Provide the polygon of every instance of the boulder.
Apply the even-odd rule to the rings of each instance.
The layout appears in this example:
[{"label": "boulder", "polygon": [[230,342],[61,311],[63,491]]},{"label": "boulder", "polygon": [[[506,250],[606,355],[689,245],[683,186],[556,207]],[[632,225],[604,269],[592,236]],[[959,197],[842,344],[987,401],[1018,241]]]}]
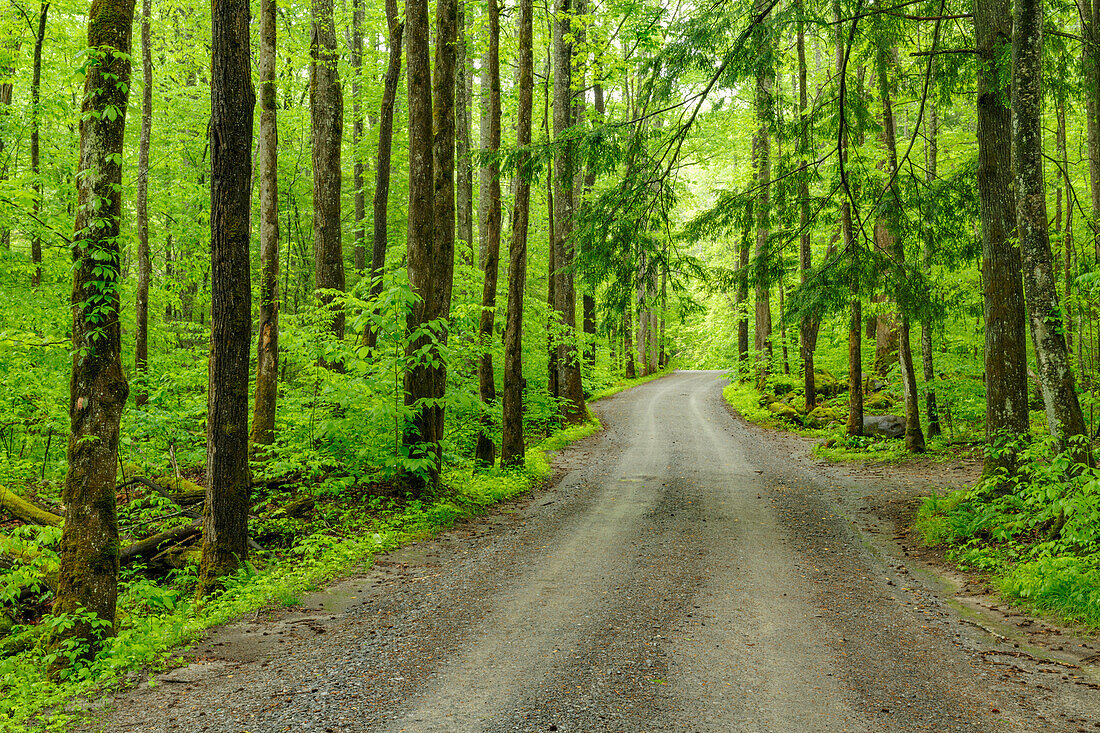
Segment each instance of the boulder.
[{"label": "boulder", "polygon": [[893,401],[885,394],[881,392],[876,392],[865,397],[864,405],[865,409],[876,411],[880,410],[885,411],[893,406]]},{"label": "boulder", "polygon": [[812,427],[823,427],[831,423],[842,422],[846,420],[846,414],[835,408],[824,406],[819,406],[809,413],[808,418]]},{"label": "boulder", "polygon": [[815,392],[819,395],[823,395],[829,397],[833,397],[847,389],[847,385],[840,382],[832,373],[825,369],[818,368],[814,370],[815,388]]},{"label": "boulder", "polygon": [[799,413],[795,409],[788,405],[780,402],[772,402],[767,406],[770,411],[778,416],[786,418],[793,421],[797,421],[799,417]]},{"label": "boulder", "polygon": [[863,430],[865,435],[889,438],[902,438],[905,433],[905,418],[895,415],[864,415],[863,422]]}]

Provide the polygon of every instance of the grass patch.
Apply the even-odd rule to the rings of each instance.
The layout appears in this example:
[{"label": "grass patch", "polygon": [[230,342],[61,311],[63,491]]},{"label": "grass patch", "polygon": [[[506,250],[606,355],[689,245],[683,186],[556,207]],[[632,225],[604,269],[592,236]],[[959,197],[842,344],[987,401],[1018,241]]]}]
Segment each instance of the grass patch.
[{"label": "grass patch", "polygon": [[590,402],[602,399],[632,388],[656,380],[672,372],[672,367],[666,367],[665,369],[648,375],[631,379],[621,379],[608,386],[602,388],[592,394],[588,401]]},{"label": "grass patch", "polygon": [[[97,699],[108,689],[127,683],[139,669],[163,669],[173,651],[202,636],[207,629],[261,609],[297,605],[303,595],[355,570],[370,568],[374,556],[408,543],[432,537],[461,519],[483,513],[491,506],[528,491],[550,474],[549,453],[600,430],[599,422],[595,419],[557,432],[527,451],[522,469],[476,472],[470,466],[450,467],[443,476],[444,490],[435,500],[400,503],[354,495],[355,487],[350,487],[324,505],[324,528],[300,539],[283,555],[260,570],[249,564],[228,580],[225,590],[200,604],[194,598],[197,568],[193,565],[175,573],[168,584],[161,584],[130,571],[121,578],[117,631],[91,663],[70,665],[55,681],[45,674],[51,659],[39,644],[0,659],[0,726],[5,732],[62,731],[80,717],[69,703],[75,698]],[[69,622],[63,618],[47,616],[34,626],[13,626],[7,634],[29,634],[46,624]]]}]

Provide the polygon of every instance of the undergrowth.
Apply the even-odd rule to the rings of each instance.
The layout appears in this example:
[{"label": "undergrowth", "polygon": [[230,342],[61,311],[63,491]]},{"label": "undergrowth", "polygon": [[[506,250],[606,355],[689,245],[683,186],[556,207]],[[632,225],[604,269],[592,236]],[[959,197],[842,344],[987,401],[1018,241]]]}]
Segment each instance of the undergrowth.
[{"label": "undergrowth", "polygon": [[[254,611],[298,603],[301,595],[355,569],[367,569],[376,554],[432,536],[460,519],[484,512],[489,506],[524,493],[550,474],[549,453],[599,430],[598,420],[593,420],[559,431],[527,451],[523,468],[477,472],[471,465],[448,467],[443,476],[444,491],[433,501],[404,501],[383,496],[364,496],[356,485],[318,486],[319,517],[312,532],[299,537],[284,554],[264,558],[267,567],[259,568],[250,563],[229,579],[223,591],[199,603],[194,597],[198,567],[189,564],[159,583],[129,568],[122,576],[116,632],[89,664],[76,661],[81,649],[63,647],[59,652],[47,653],[44,641],[49,630],[75,623],[74,617],[46,615],[35,625],[10,625],[3,630],[9,639],[32,633],[37,638],[23,651],[0,658],[0,729],[12,733],[62,730],[81,714],[74,699],[95,697],[110,687],[128,682],[138,670],[164,668],[174,650],[199,637],[204,630]],[[0,574],[0,590],[27,587],[27,575],[41,577],[56,566],[58,528],[24,527],[3,538],[8,553],[23,560]],[[57,653],[70,657],[55,679],[46,673]]]},{"label": "undergrowth", "polygon": [[1053,613],[1064,619],[1100,628],[1100,471],[1073,463],[1067,453],[1055,450],[1052,440],[1035,440],[1019,451],[1021,470],[1013,480],[1000,476],[987,477],[973,487],[927,498],[920,509],[914,525],[927,545],[946,547],[948,558],[963,569],[983,572],[1005,596],[1031,608]]}]

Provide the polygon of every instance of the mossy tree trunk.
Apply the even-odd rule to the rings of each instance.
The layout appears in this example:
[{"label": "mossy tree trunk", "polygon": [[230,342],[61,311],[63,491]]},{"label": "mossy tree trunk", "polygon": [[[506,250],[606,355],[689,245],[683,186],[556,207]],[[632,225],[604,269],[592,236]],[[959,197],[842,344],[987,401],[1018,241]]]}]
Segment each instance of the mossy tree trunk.
[{"label": "mossy tree trunk", "polygon": [[[982,276],[984,299],[986,402],[986,440],[990,447],[1019,440],[1029,433],[1023,291],[1020,251],[1015,242],[1015,209],[1012,190],[1011,153],[1011,117],[1008,86],[1000,64],[1011,43],[1012,25],[1009,0],[974,0],[973,12],[978,63],[977,130],[978,152],[977,186],[981,215],[983,246]],[[987,452],[983,471],[988,474],[1003,470],[1013,474],[1017,468],[1014,451],[996,449]]]},{"label": "mossy tree trunk", "polygon": [[271,445],[274,441],[278,375],[279,309],[278,289],[279,255],[276,72],[276,33],[277,13],[275,0],[260,0],[259,72],[260,88],[260,111],[258,148],[259,182],[259,214],[260,256],[259,321],[257,325],[257,365],[250,441],[254,447]]},{"label": "mossy tree trunk", "polygon": [[251,295],[249,255],[252,133],[255,98],[251,82],[249,11],[248,0],[221,0],[213,5],[211,97],[211,343],[208,388],[207,436],[207,497],[203,513],[203,545],[198,594],[205,595],[219,588],[224,577],[246,563],[248,551],[248,515],[250,488],[248,457],[249,355],[251,339]]},{"label": "mossy tree trunk", "polygon": [[[527,251],[530,200],[529,157],[527,153],[521,153],[512,212],[512,233],[509,255],[509,285],[505,332],[501,466],[523,466],[525,453],[522,398],[523,392],[522,349],[523,302],[526,283]],[[533,79],[533,0],[519,0],[519,16],[517,146],[522,152],[530,146],[532,134]]]},{"label": "mossy tree trunk", "polygon": [[[42,204],[42,185],[40,171],[40,94],[43,44],[45,39],[46,24],[50,3],[45,2],[40,4],[33,56],[31,90],[31,124],[30,149],[33,198],[32,213],[36,219],[40,217]],[[41,284],[42,245],[40,235],[36,232],[31,235],[32,286],[37,287]]]},{"label": "mossy tree trunk", "polygon": [[151,264],[149,246],[148,193],[149,155],[152,121],[152,92],[153,82],[151,40],[151,0],[142,0],[141,47],[143,76],[141,125],[136,186],[136,219],[138,240],[137,261],[137,289],[135,301],[135,373],[138,378],[139,389],[134,401],[140,406],[146,404],[148,399],[148,333],[149,291],[151,275]]},{"label": "mossy tree trunk", "polygon": [[[87,642],[86,654],[95,652],[101,632],[95,628],[97,623],[113,629],[116,610],[119,547],[115,487],[120,419],[129,390],[121,365],[119,229],[121,208],[122,155],[131,68],[130,55],[135,0],[93,0],[89,11],[88,44],[92,54],[86,72],[80,129],[80,156],[77,180],[78,203],[72,252],[74,258],[72,304],[73,361],[70,385],[68,465],[62,496],[64,508],[57,597],[53,607],[55,613],[74,613],[82,610],[98,618],[98,623],[86,616],[64,634]],[[112,106],[119,114],[104,114]]]}]

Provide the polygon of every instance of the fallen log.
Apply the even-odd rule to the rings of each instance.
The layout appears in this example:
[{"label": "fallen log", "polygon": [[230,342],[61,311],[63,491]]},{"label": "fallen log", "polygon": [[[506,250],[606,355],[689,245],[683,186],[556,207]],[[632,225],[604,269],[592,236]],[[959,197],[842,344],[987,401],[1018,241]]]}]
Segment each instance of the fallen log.
[{"label": "fallen log", "polygon": [[45,510],[24,499],[6,487],[0,486],[0,508],[16,518],[28,523],[43,526],[58,526],[62,521],[61,517]]},{"label": "fallen log", "polygon": [[135,543],[121,550],[119,555],[120,565],[125,565],[136,560],[146,558],[152,558],[169,547],[183,543],[201,535],[202,529],[201,524],[194,524],[172,528]]}]

